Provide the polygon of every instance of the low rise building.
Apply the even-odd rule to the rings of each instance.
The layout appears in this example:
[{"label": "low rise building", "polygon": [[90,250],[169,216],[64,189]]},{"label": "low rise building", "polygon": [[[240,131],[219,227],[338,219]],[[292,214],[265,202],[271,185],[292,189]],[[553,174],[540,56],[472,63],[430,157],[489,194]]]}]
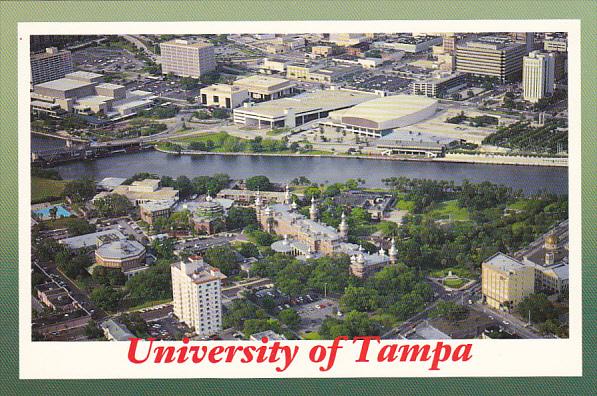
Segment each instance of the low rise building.
[{"label": "low rise building", "polygon": [[130,185],[121,185],[116,187],[111,193],[122,195],[128,198],[133,204],[137,206],[143,203],[154,201],[178,201],[179,197],[179,191],[171,187],[161,187],[159,179],[147,179],[139,181],[135,181]]},{"label": "low rise building", "polygon": [[283,59],[277,58],[264,58],[263,64],[260,67],[261,72],[269,74],[275,73],[282,74],[286,74],[287,65],[292,62]]},{"label": "low rise building", "polygon": [[209,336],[217,333],[222,330],[221,282],[227,277],[216,268],[210,266],[199,256],[192,256],[186,261],[176,262],[171,265],[171,274],[173,294],[173,311],[177,318],[195,331],[199,336]]},{"label": "low rise building", "polygon": [[32,319],[32,330],[37,333],[43,335],[49,335],[52,333],[60,332],[86,326],[92,319],[88,313],[82,309],[78,309],[66,312],[59,312]]},{"label": "low rise building", "polygon": [[422,36],[403,35],[405,36],[390,39],[385,41],[379,41],[373,42],[372,46],[375,48],[384,49],[398,50],[410,53],[418,53],[426,51],[432,48],[433,46],[442,44],[442,37],[421,35]]},{"label": "low rise building", "polygon": [[277,333],[272,330],[268,330],[250,335],[250,340],[253,341],[260,341],[264,338],[265,338],[269,341],[280,341],[287,340],[287,338],[283,335]]},{"label": "low rise building", "polygon": [[278,99],[289,96],[291,96],[296,93],[296,84],[286,79],[268,76],[258,75],[247,77],[234,81],[232,85],[247,91],[250,99],[257,102]]},{"label": "low rise building", "polygon": [[515,257],[519,258],[523,263],[532,267],[535,272],[535,290],[550,294],[564,294],[568,292],[569,286],[569,268],[568,221],[566,220],[558,225],[544,236],[540,237],[526,248],[516,254]]},{"label": "low rise building", "polygon": [[333,83],[343,78],[361,71],[361,67],[357,66],[336,64],[337,65],[324,65],[320,64],[314,65],[299,63],[295,63],[287,65],[287,78],[294,80],[310,82],[317,82],[327,84]]},{"label": "low rise building", "polygon": [[241,87],[227,84],[214,84],[200,89],[201,102],[203,105],[231,109],[241,106],[245,101],[249,100],[249,94],[247,90]]},{"label": "low rise building", "polygon": [[135,338],[135,335],[131,333],[129,329],[123,324],[113,319],[109,319],[103,322],[102,322],[100,326],[104,332],[104,336],[110,341],[128,341],[132,338]]},{"label": "low rise building", "polygon": [[263,128],[293,128],[321,118],[327,117],[331,111],[345,109],[360,103],[377,98],[376,94],[366,92],[331,89],[305,93],[289,98],[284,98],[256,104],[247,104],[243,107],[234,110],[234,122],[248,127]]},{"label": "low rise building", "polygon": [[92,233],[77,236],[63,239],[58,242],[71,250],[90,249],[94,249],[101,245],[101,244],[126,238],[119,230],[108,229],[110,230],[106,230]]},{"label": "low rise building", "polygon": [[348,191],[340,194],[333,198],[335,204],[345,207],[353,208],[357,207],[365,209],[371,216],[372,220],[382,220],[387,212],[392,209],[395,199],[392,194],[371,193],[362,191]]},{"label": "low rise building", "polygon": [[[265,191],[261,191],[234,189],[224,189],[217,193],[218,198],[233,200],[233,201],[241,206],[252,206],[256,197],[260,196],[263,203],[269,204],[282,203],[286,200],[286,192]],[[300,199],[303,195],[301,194],[296,194]]]},{"label": "low rise building", "polygon": [[171,200],[163,200],[161,201],[151,201],[140,204],[139,208],[141,220],[145,221],[148,225],[153,225],[156,219],[161,218],[168,218],[172,213],[173,208],[177,201]]},{"label": "low rise building", "polygon": [[484,302],[492,308],[499,310],[511,311],[526,297],[534,292],[535,278],[534,270],[531,266],[524,264],[518,260],[503,253],[499,252],[489,258],[482,263],[482,291]]},{"label": "low rise building", "polygon": [[42,284],[35,287],[37,297],[41,302],[54,311],[68,311],[76,309],[79,305],[72,298],[67,291],[53,282],[49,282]]},{"label": "low rise building", "polygon": [[352,107],[330,113],[328,121],[320,122],[319,126],[321,130],[332,129],[338,132],[343,131],[364,137],[378,138],[391,133],[394,129],[410,125],[421,121],[434,115],[437,110],[437,101],[433,99],[410,95],[397,95],[377,98],[356,105]]},{"label": "low rise building", "polygon": [[110,118],[115,118],[127,116],[134,114],[138,111],[153,106],[156,96],[149,92],[137,90],[128,92],[124,86],[103,82],[104,75],[89,72],[78,71],[67,74],[61,78],[34,85],[30,105],[33,113],[46,113],[55,115],[60,113],[69,112],[86,115],[95,114],[102,114]]},{"label": "low rise building", "polygon": [[119,269],[128,277],[132,276],[140,271],[138,270],[148,268],[145,261],[146,255],[146,250],[144,246],[135,240],[120,239],[122,240],[113,241],[100,245],[95,251],[95,260],[97,265],[103,266],[109,268],[115,268]]},{"label": "low rise building", "polygon": [[412,95],[422,95],[433,98],[443,97],[462,88],[466,87],[467,83],[464,74],[460,73],[436,73],[430,78],[420,81],[416,81],[412,83]]}]

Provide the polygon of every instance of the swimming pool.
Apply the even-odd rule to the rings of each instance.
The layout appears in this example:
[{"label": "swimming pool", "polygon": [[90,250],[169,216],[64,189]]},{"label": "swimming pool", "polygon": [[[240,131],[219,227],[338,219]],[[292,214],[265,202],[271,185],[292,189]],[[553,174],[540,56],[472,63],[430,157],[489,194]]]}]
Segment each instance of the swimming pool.
[{"label": "swimming pool", "polygon": [[67,217],[71,217],[72,213],[65,209],[63,206],[59,205],[54,205],[56,206],[52,206],[34,211],[33,213],[40,217],[42,220],[46,220],[51,218],[50,213],[51,208],[55,207],[57,211],[56,212],[56,218]]}]

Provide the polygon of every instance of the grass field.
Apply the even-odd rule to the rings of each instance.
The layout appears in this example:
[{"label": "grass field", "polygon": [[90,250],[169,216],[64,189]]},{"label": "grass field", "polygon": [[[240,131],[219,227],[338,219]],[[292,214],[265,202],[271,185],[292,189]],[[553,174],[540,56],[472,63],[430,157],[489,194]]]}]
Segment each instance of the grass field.
[{"label": "grass field", "polygon": [[405,210],[411,212],[412,212],[415,206],[415,202],[413,201],[401,199],[396,202],[395,208],[401,210]]},{"label": "grass field", "polygon": [[301,336],[306,340],[320,340],[322,339],[319,333],[317,332],[310,332],[312,333],[307,333]]},{"label": "grass field", "polygon": [[469,211],[465,208],[459,208],[457,200],[443,201],[438,208],[434,210],[429,213],[431,217],[438,219],[450,219],[453,221],[470,221]]},{"label": "grass field", "polygon": [[463,286],[467,281],[467,280],[459,278],[455,278],[457,279],[445,279],[444,282],[444,286],[452,288],[457,289]]},{"label": "grass field", "polygon": [[36,177],[32,177],[31,184],[31,203],[38,203],[60,199],[63,192],[64,188],[68,181],[62,180],[45,179]]}]

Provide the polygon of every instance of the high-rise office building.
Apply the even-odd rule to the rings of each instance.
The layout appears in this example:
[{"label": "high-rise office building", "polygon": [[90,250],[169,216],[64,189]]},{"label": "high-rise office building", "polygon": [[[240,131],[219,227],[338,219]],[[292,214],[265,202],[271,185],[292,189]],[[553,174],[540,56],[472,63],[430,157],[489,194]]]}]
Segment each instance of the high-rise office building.
[{"label": "high-rise office building", "polygon": [[554,90],[555,68],[555,55],[552,53],[542,53],[539,51],[532,51],[529,55],[524,57],[523,64],[523,99],[535,103],[541,99],[551,94]]},{"label": "high-rise office building", "polygon": [[201,42],[193,42],[186,40],[177,39],[166,42],[160,44],[161,62],[163,75],[171,73],[183,77],[188,77],[199,78],[200,76],[215,70],[216,66],[214,48],[212,44]]},{"label": "high-rise office building", "polygon": [[457,39],[454,33],[449,33],[444,35],[443,36],[443,49],[445,53],[454,54],[456,50],[456,47]]},{"label": "high-rise office building", "polygon": [[186,261],[175,262],[171,266],[171,274],[173,294],[173,310],[178,319],[194,329],[195,333],[201,336],[207,336],[215,334],[222,330],[221,282],[227,277],[216,268],[210,266],[199,256],[192,256]]},{"label": "high-rise office building", "polygon": [[48,47],[45,52],[30,55],[31,73],[31,83],[34,85],[62,78],[67,74],[74,72],[71,52],[67,50],[59,50],[55,47]]},{"label": "high-rise office building", "polygon": [[522,59],[526,53],[526,44],[516,43],[506,38],[500,37],[483,37],[476,40],[457,45],[456,52],[456,67],[457,71],[474,75],[497,78],[502,82],[519,80],[521,76],[522,66]]}]

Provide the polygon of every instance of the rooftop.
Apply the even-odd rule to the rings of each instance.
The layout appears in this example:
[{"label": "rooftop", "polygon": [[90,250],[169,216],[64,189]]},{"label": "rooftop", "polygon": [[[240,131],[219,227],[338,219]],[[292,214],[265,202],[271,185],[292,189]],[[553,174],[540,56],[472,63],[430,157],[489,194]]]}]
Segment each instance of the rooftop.
[{"label": "rooftop", "polygon": [[242,107],[234,110],[235,112],[240,111],[247,113],[275,118],[285,116],[285,110],[292,109],[297,114],[318,110],[325,111],[335,110],[341,108],[348,107],[377,98],[378,96],[370,93],[340,90],[323,90],[305,93],[289,98],[285,98],[259,103],[249,107]]},{"label": "rooftop", "polygon": [[50,89],[61,91],[65,91],[80,88],[94,84],[89,82],[68,78],[61,78],[54,80],[35,85],[35,87]]},{"label": "rooftop", "polygon": [[217,83],[219,84],[213,84],[201,89],[202,92],[206,91],[222,93],[226,94],[237,93],[244,91],[246,90],[242,88],[237,86],[227,84],[223,84]]},{"label": "rooftop", "polygon": [[358,104],[351,108],[334,112],[331,116],[332,118],[349,117],[361,118],[373,121],[378,123],[392,120],[406,116],[437,104],[437,100],[423,96],[417,95],[395,95],[391,96],[381,97]]},{"label": "rooftop", "polygon": [[498,252],[486,260],[484,263],[490,265],[494,270],[503,271],[501,272],[517,271],[526,266],[521,262],[503,253]]},{"label": "rooftop", "polygon": [[137,256],[142,255],[145,251],[145,247],[137,241],[131,240],[122,239],[117,241],[106,243],[97,248],[96,254],[105,259],[126,259]]},{"label": "rooftop", "polygon": [[127,327],[123,324],[119,323],[112,319],[108,319],[100,325],[104,331],[109,333],[112,338],[116,341],[127,341],[131,338],[135,337],[135,335],[131,333]]},{"label": "rooftop", "polygon": [[86,247],[93,247],[97,246],[98,239],[102,238],[100,237],[110,236],[117,239],[125,239],[125,237],[120,231],[111,229],[93,233],[63,239],[58,242],[65,245],[72,249],[78,249]]},{"label": "rooftop", "polygon": [[250,337],[251,340],[259,341],[264,337],[271,341],[280,340],[287,340],[287,338],[283,335],[278,334],[271,330],[267,330],[258,333],[252,334]]},{"label": "rooftop", "polygon": [[181,47],[186,48],[184,47],[202,48],[206,47],[210,47],[213,45],[208,43],[200,41],[193,41],[181,39],[176,39],[169,41],[159,44],[161,45],[165,45]]},{"label": "rooftop", "polygon": [[255,75],[236,80],[233,84],[245,87],[255,87],[265,89],[270,88],[277,85],[284,84],[290,84],[290,81],[286,79],[268,76],[262,75]]},{"label": "rooftop", "polygon": [[101,74],[83,71],[74,71],[76,72],[69,73],[64,76],[67,78],[80,80],[88,80],[100,78],[105,77]]},{"label": "rooftop", "polygon": [[95,86],[98,88],[110,89],[114,89],[125,88],[124,86],[116,84],[108,83],[102,83]]}]

